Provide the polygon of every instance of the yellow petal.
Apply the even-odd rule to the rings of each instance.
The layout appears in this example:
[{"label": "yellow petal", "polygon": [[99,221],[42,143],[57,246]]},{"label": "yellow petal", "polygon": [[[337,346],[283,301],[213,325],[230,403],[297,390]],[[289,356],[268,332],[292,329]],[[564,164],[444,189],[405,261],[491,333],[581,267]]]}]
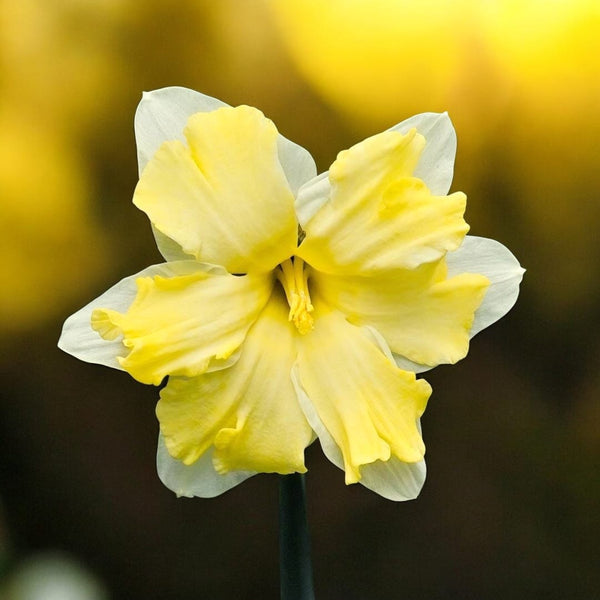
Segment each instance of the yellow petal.
[{"label": "yellow petal", "polygon": [[245,106],[235,108],[225,107],[206,113],[197,113],[190,118],[184,132],[188,146],[178,141],[165,142],[148,163],[142,174],[134,195],[134,204],[147,213],[155,228],[179,244],[185,252],[204,262],[222,265],[234,274],[270,270],[293,253],[297,240],[297,223],[294,211],[294,199],[278,159],[276,127],[259,110]]},{"label": "yellow petal", "polygon": [[469,345],[469,334],[474,318],[474,313],[481,303],[489,284],[487,277],[477,274],[465,273],[447,279],[447,270],[445,259],[423,265],[415,269],[390,272],[373,277],[324,275],[313,271],[311,277],[313,297],[321,298],[345,314],[350,322],[362,326],[366,325],[374,327],[383,335],[391,350],[419,364],[433,366],[443,363],[454,363],[466,356]]},{"label": "yellow petal", "polygon": [[339,311],[327,311],[322,304],[315,306],[315,328],[298,340],[299,350],[297,369],[299,384],[310,400],[323,424],[342,451],[347,484],[361,480],[360,467],[378,460],[387,461],[393,456],[405,462],[412,463],[421,460],[424,455],[424,446],[416,422],[424,411],[431,389],[426,381],[416,379],[414,374],[399,369],[374,341],[366,331],[347,322]]},{"label": "yellow petal", "polygon": [[405,135],[395,131],[387,131],[372,137],[339,154],[329,173],[331,187],[330,198],[304,227],[306,236],[297,254],[321,272],[354,275],[371,275],[377,272],[398,269],[413,268],[425,262],[433,261],[459,246],[468,229],[463,217],[467,198],[459,192],[446,196],[433,196],[422,180],[411,176],[425,144],[424,137],[412,130]]},{"label": "yellow petal", "polygon": [[118,334],[123,334],[123,344],[131,350],[128,355],[118,359],[122,367],[140,382],[158,385],[166,375],[194,376],[209,369],[221,368],[227,365],[231,356],[244,340],[246,333],[268,300],[273,284],[272,277],[261,275],[233,276],[222,270],[199,270],[195,273],[167,278],[159,276],[138,278],[136,282],[138,289],[137,296],[125,314],[109,309],[96,309],[92,314],[92,327],[107,339],[114,339]]},{"label": "yellow petal", "polygon": [[312,431],[301,410],[291,381],[290,372],[296,355],[294,326],[287,321],[287,305],[280,291],[276,290],[261,315],[248,333],[237,362],[229,368],[189,379],[173,377],[162,391],[157,413],[169,453],[186,464],[192,464],[214,445],[215,449],[213,462],[218,473],[224,473],[237,470],[286,473],[307,471],[304,465],[304,450],[312,438]]}]

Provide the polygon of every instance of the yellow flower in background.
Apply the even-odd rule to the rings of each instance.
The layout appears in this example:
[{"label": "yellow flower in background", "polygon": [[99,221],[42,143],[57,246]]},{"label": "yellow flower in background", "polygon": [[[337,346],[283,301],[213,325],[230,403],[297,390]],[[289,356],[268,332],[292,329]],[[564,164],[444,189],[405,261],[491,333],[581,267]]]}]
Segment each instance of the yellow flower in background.
[{"label": "yellow flower in background", "polygon": [[[355,121],[363,120],[368,124],[386,123],[397,116],[399,111],[416,110],[425,104],[428,109],[446,108],[462,81],[467,80],[475,62],[482,59],[478,41],[477,17],[480,10],[472,0],[340,0],[267,0],[266,4],[272,13],[282,41],[295,65],[313,88],[338,111]],[[467,94],[459,100],[472,106],[472,98]]]},{"label": "yellow flower in background", "polygon": [[98,184],[94,177],[96,170],[85,148],[93,127],[107,125],[103,116],[113,97],[112,90],[123,90],[118,84],[123,62],[114,53],[114,36],[107,34],[123,2],[44,2],[40,0],[0,3],[0,53],[2,57],[2,94],[0,102],[0,221],[5,225],[0,247],[3,258],[2,277],[3,289],[11,291],[0,296],[0,311],[4,324],[2,339],[32,331],[54,318],[105,274],[110,258],[110,245],[92,206]]},{"label": "yellow flower in background", "polygon": [[[65,312],[65,307],[72,305],[74,297],[92,283],[92,278],[101,275],[106,268],[110,251],[100,229],[95,223],[88,204],[92,194],[90,178],[71,140],[47,122],[35,123],[17,107],[0,104],[0,219],[5,225],[0,241],[0,251],[4,259],[1,270],[3,292],[0,296],[0,313],[3,318],[3,339],[38,327],[47,319]],[[36,148],[35,168],[32,168],[32,148]],[[93,273],[93,276],[82,277],[80,273]]]},{"label": "yellow flower in background", "polygon": [[581,102],[597,104],[600,57],[597,40],[600,29],[600,6],[596,0],[549,1],[545,0],[511,0],[481,2],[474,0],[330,0],[325,3],[318,0],[265,0],[281,35],[281,40],[301,73],[326,101],[351,118],[373,123],[395,117],[399,110],[409,110],[426,102],[429,109],[452,106],[453,114],[458,112],[465,127],[479,133],[482,127],[495,133],[498,121],[506,111],[532,111],[528,117],[547,125],[549,118],[558,119],[573,110],[577,113]]},{"label": "yellow flower in background", "polygon": [[432,388],[414,373],[465,357],[471,336],[504,315],[515,302],[523,270],[507,248],[492,240],[466,236],[464,193],[447,194],[451,183],[456,141],[448,115],[428,113],[413,117],[340,153],[328,172],[318,175],[309,152],[284,138],[260,111],[246,106],[234,107],[185,88],[165,88],[145,95],[135,116],[140,176],[133,202],[149,216],[164,261],[122,281],[66,320],[59,346],[80,359],[126,370],[139,381],[158,385],[168,376],[157,407],[160,430],[157,470],[163,482],[180,496],[216,496],[257,472],[305,472],[304,451],[317,435],[328,458],[345,471],[347,483],[359,482],[389,499],[402,500],[416,497],[425,479],[424,449],[419,422]]}]

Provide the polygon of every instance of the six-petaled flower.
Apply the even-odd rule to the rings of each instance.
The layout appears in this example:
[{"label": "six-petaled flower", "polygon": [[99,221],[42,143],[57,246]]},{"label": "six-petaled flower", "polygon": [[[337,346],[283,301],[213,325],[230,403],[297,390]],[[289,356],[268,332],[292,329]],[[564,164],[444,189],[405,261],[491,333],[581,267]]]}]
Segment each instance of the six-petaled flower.
[{"label": "six-petaled flower", "polygon": [[168,376],[156,409],[160,425],[158,468],[162,481],[179,495],[215,496],[257,472],[305,472],[304,450],[317,436],[328,458],[345,471],[346,483],[359,482],[388,498],[400,500],[416,497],[425,478],[424,450],[419,421],[431,392],[430,384],[414,375],[442,363],[453,363],[466,356],[470,337],[505,314],[515,302],[523,270],[507,248],[492,240],[467,236],[464,193],[449,194],[456,138],[448,115],[428,113],[416,116],[339,154],[329,171],[317,176],[314,163],[307,151],[284,138],[259,110],[245,106],[232,108],[215,99],[181,88],[167,88],[144,95],[136,116],[140,177],[133,203],[149,216],[160,251],[167,261],[125,279],[67,320],[59,345],[81,359],[126,370],[140,382],[158,385]]}]

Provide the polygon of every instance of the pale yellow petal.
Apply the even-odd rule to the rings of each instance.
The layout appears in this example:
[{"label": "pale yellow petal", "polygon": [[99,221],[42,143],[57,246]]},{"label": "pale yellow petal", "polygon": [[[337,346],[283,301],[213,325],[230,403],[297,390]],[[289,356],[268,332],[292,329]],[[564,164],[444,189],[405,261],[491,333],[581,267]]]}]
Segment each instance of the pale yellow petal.
[{"label": "pale yellow petal", "polygon": [[281,473],[304,472],[304,449],[312,439],[312,431],[301,410],[291,381],[290,372],[296,355],[294,326],[287,320],[287,305],[279,290],[275,290],[271,299],[246,337],[238,361],[227,369],[209,373],[191,379],[173,378],[162,391],[157,413],[169,453],[186,464],[194,464],[211,446],[215,448],[213,462],[218,473],[224,473],[237,470]]},{"label": "pale yellow petal", "polygon": [[92,327],[109,340],[123,334],[123,345],[131,350],[127,355],[118,359],[122,367],[140,382],[158,385],[166,375],[192,376],[224,366],[243,341],[248,330],[267,302],[273,286],[272,276],[258,275],[234,276],[222,270],[198,269],[196,273],[168,278],[159,276],[138,278],[136,282],[138,289],[136,298],[125,314],[109,309],[96,309],[92,314]]},{"label": "pale yellow petal", "polygon": [[390,272],[371,277],[351,276],[337,276],[311,272],[312,296],[320,298],[345,314],[349,321],[357,325],[374,327],[383,335],[391,350],[419,364],[433,366],[443,363],[454,363],[464,357],[468,352],[470,332],[476,310],[480,306],[490,282],[484,275],[466,273],[448,279],[445,259],[413,269]]},{"label": "pale yellow petal", "polygon": [[322,423],[342,452],[347,484],[361,480],[360,467],[378,460],[387,461],[393,456],[407,463],[419,462],[424,456],[424,445],[416,422],[424,411],[431,389],[426,381],[416,379],[413,373],[400,370],[375,342],[367,331],[348,323],[340,311],[328,311],[322,304],[315,307],[315,325],[313,330],[298,339],[299,352],[296,372],[299,384],[310,400]]},{"label": "pale yellow petal", "polygon": [[395,131],[387,131],[372,137],[339,154],[330,170],[329,177],[331,185],[330,198],[304,226],[306,236],[297,253],[308,263],[322,272],[352,275],[370,275],[383,271],[414,268],[422,263],[434,261],[459,246],[468,229],[463,217],[467,198],[459,192],[446,196],[433,196],[423,181],[412,176],[426,140],[414,130],[405,134]]},{"label": "pale yellow petal", "polygon": [[211,112],[195,114],[190,118],[184,131],[188,145],[175,141],[165,142],[144,169],[134,195],[134,203],[149,216],[155,228],[179,244],[185,252],[204,262],[222,265],[234,274],[270,270],[293,253],[297,238],[297,223],[294,211],[294,199],[278,157],[276,127],[259,110],[245,106],[235,108],[225,107]]}]

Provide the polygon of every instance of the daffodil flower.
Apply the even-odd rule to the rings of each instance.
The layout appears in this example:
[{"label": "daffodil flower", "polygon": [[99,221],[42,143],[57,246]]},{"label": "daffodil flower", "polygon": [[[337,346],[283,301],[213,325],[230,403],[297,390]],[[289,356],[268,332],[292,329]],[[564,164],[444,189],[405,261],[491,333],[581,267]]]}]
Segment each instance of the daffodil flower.
[{"label": "daffodil flower", "polygon": [[144,95],[135,118],[140,177],[132,202],[149,216],[159,249],[166,260],[120,282],[66,320],[59,346],[78,358],[127,371],[140,382],[158,385],[167,377],[156,410],[160,425],[157,467],[163,483],[179,495],[212,497],[259,472],[305,472],[304,450],[317,436],[327,457],[345,472],[346,483],[358,482],[387,498],[401,501],[418,495],[425,477],[424,449],[419,422],[431,392],[430,384],[414,375],[442,363],[455,363],[467,354],[470,337],[505,314],[515,302],[523,270],[508,249],[493,240],[466,236],[464,193],[449,193],[456,144],[454,130],[447,114],[426,113],[413,117],[340,153],[328,172],[318,175],[309,152],[283,137],[259,110],[246,106],[231,107],[218,100],[184,88],[165,88]]}]

